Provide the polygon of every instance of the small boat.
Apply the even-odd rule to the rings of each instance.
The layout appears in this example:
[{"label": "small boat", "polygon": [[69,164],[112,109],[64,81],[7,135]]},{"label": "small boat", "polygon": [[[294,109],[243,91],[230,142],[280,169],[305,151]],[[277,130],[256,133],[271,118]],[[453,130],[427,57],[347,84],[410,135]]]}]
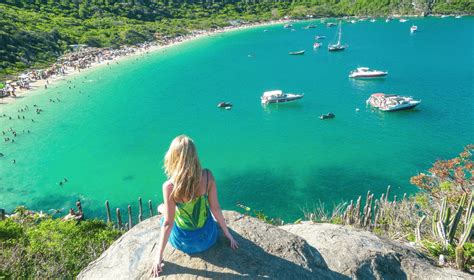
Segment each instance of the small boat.
[{"label": "small boat", "polygon": [[339,22],[338,36],[338,40],[336,44],[332,44],[328,45],[328,50],[331,51],[341,51],[343,50],[348,46],[346,45],[341,44],[341,39],[342,33],[341,22]]},{"label": "small boat", "polygon": [[377,78],[386,76],[389,73],[385,71],[375,70],[371,69],[367,67],[358,67],[357,69],[350,72],[349,77],[350,78]]},{"label": "small boat", "polygon": [[441,18],[445,18],[449,17],[449,15],[442,15]]},{"label": "small boat", "polygon": [[410,32],[413,33],[417,31],[418,29],[419,28],[415,25],[412,25],[410,29]]},{"label": "small boat", "polygon": [[419,100],[415,100],[411,97],[407,97],[393,94],[375,93],[370,96],[370,98],[365,102],[369,105],[382,111],[395,111],[412,109],[422,102]]},{"label": "small boat", "polygon": [[232,107],[233,106],[232,103],[228,102],[219,102],[217,105],[218,108],[223,108],[227,110],[230,110]]},{"label": "small boat", "polygon": [[302,28],[305,29],[309,29],[316,28],[316,25],[312,24],[310,24]]},{"label": "small boat", "polygon": [[320,115],[320,117],[319,117],[321,120],[335,118],[335,114],[331,113],[329,113],[325,114]]},{"label": "small boat", "polygon": [[306,50],[300,50],[302,51],[289,52],[289,55],[304,55],[305,51]]},{"label": "small boat", "polygon": [[407,19],[402,18],[398,21],[402,23],[407,22]]},{"label": "small boat", "polygon": [[300,94],[284,93],[280,90],[275,90],[271,91],[265,91],[261,97],[261,103],[264,104],[279,103],[283,103],[297,100],[303,98],[304,94]]},{"label": "small boat", "polygon": [[322,44],[318,42],[315,42],[313,45],[313,49],[317,49],[320,48],[320,47]]},{"label": "small boat", "polygon": [[331,22],[330,22],[326,24],[327,27],[331,27],[336,26],[336,24]]},{"label": "small boat", "polygon": [[316,37],[315,35],[315,40],[325,39],[327,37],[325,36],[317,35]]},{"label": "small boat", "polygon": [[268,30],[266,29],[264,30],[262,31],[264,32],[268,32]]},{"label": "small boat", "polygon": [[370,22],[373,23],[377,21],[375,19],[371,19]]},{"label": "small boat", "polygon": [[387,23],[391,21],[391,18],[387,18],[386,17],[385,22],[387,22]]},{"label": "small boat", "polygon": [[460,15],[455,16],[456,19],[459,19],[463,17]]},{"label": "small boat", "polygon": [[291,24],[286,24],[285,23],[284,28],[291,28],[294,26]]}]

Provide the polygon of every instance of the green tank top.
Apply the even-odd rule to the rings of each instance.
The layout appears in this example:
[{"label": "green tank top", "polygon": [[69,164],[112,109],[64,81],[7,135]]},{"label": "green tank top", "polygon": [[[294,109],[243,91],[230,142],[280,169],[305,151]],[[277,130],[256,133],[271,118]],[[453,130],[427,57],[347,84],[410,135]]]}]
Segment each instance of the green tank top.
[{"label": "green tank top", "polygon": [[206,194],[199,196],[192,200],[188,202],[180,203],[176,203],[175,223],[179,228],[187,230],[195,230],[203,227],[208,217],[209,202],[208,199],[208,170],[206,170]]}]

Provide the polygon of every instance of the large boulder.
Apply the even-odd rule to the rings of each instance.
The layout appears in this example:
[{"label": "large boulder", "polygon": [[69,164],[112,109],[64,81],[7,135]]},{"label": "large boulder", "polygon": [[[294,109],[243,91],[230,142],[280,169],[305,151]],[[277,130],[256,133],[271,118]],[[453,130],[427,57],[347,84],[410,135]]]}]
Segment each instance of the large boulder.
[{"label": "large boulder", "polygon": [[[260,278],[283,279],[454,279],[467,279],[472,276],[453,270],[443,269],[435,267],[425,258],[409,247],[382,239],[368,232],[355,229],[351,227],[327,224],[316,224],[308,223],[278,227],[264,223],[259,220],[236,212],[224,211],[224,215],[228,225],[239,244],[238,250],[232,250],[226,238],[220,233],[217,244],[204,253],[189,255],[174,249],[169,245],[165,249],[164,257],[165,263],[162,279],[239,279],[244,277],[250,279]],[[91,263],[78,275],[77,279],[148,279],[156,253],[160,234],[159,217],[153,217],[138,224],[116,241],[96,260]]]},{"label": "large boulder", "polygon": [[[228,225],[239,244],[238,250],[232,250],[226,238],[221,233],[218,239],[217,244],[207,251],[202,253],[189,255],[174,249],[169,245],[165,249],[164,258],[165,262],[163,279],[238,279],[245,277],[250,279],[259,278],[286,279],[348,279],[348,277],[329,270],[317,250],[307,244],[305,240],[284,230],[236,212],[224,211],[224,215]],[[90,264],[78,275],[77,279],[149,279],[150,270],[156,254],[160,232],[159,217],[153,217],[138,224],[116,241],[96,260]]]},{"label": "large boulder", "polygon": [[287,225],[280,227],[303,238],[313,247],[317,249],[330,269],[348,276],[354,279],[435,279],[443,280],[454,279],[474,279],[472,276],[452,269],[444,269],[436,267],[426,258],[417,252],[413,248],[397,243],[382,239],[371,233],[366,231],[356,229],[352,227],[330,224],[323,224],[306,223],[302,224]]}]

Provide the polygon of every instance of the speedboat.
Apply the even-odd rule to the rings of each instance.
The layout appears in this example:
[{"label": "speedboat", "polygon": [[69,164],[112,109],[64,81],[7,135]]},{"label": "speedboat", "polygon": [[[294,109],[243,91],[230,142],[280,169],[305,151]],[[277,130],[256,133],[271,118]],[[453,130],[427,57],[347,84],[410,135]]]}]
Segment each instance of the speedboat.
[{"label": "speedboat", "polygon": [[412,25],[410,29],[410,32],[413,33],[417,31],[418,29],[419,28],[415,25]]},{"label": "speedboat", "polygon": [[262,104],[281,103],[293,101],[303,98],[304,94],[300,94],[284,93],[280,90],[274,90],[270,91],[265,91],[261,97],[261,102]]},{"label": "speedboat", "polygon": [[402,18],[398,21],[402,23],[403,23],[407,21],[406,19]]},{"label": "speedboat", "polygon": [[317,35],[316,37],[315,35],[315,40],[325,39],[327,37],[325,36]]},{"label": "speedboat", "polygon": [[300,50],[302,51],[289,52],[289,55],[304,55],[305,51],[306,50]]},{"label": "speedboat", "polygon": [[326,24],[327,27],[331,27],[336,26],[336,23],[334,23],[330,22]]},{"label": "speedboat", "polygon": [[219,108],[223,108],[227,110],[230,110],[232,107],[233,106],[232,103],[228,102],[221,102],[217,104],[218,109]]},{"label": "speedboat", "polygon": [[377,21],[375,19],[371,19],[370,22],[373,23]]},{"label": "speedboat", "polygon": [[326,113],[328,114],[324,114],[320,115],[319,119],[320,118],[322,120],[326,119],[335,118],[335,114],[331,113]]},{"label": "speedboat", "polygon": [[376,78],[386,76],[388,73],[389,72],[371,69],[367,67],[358,67],[357,69],[350,72],[349,77],[350,78]]},{"label": "speedboat", "polygon": [[456,19],[459,19],[463,17],[460,15],[455,16]]},{"label": "speedboat", "polygon": [[412,109],[422,102],[419,100],[415,100],[411,97],[407,97],[393,94],[375,93],[370,96],[370,98],[365,102],[369,105],[382,111],[395,111]]}]

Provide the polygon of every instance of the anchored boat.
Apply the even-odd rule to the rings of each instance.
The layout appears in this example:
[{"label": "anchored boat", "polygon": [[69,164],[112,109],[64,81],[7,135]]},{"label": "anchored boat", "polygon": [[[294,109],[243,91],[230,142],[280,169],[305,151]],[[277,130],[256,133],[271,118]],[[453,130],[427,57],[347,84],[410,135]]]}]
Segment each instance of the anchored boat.
[{"label": "anchored boat", "polygon": [[305,50],[300,50],[302,51],[289,52],[289,55],[303,55],[305,52]]},{"label": "anchored boat", "polygon": [[395,111],[412,109],[422,102],[419,100],[415,100],[411,97],[407,97],[393,94],[375,93],[370,96],[370,98],[365,102],[369,105],[382,111]]},{"label": "anchored boat", "polygon": [[274,90],[270,91],[265,91],[261,97],[261,102],[262,104],[281,103],[293,101],[303,98],[304,94],[283,93],[283,91],[279,90]]},{"label": "anchored boat", "polygon": [[378,78],[386,76],[389,73],[385,71],[375,70],[371,69],[367,67],[358,67],[357,69],[350,72],[349,77],[352,78]]},{"label": "anchored boat", "polygon": [[341,22],[339,20],[338,38],[338,40],[336,44],[331,44],[328,46],[328,50],[331,51],[340,51],[344,50],[347,46],[342,44],[341,42],[342,30],[341,26]]}]

